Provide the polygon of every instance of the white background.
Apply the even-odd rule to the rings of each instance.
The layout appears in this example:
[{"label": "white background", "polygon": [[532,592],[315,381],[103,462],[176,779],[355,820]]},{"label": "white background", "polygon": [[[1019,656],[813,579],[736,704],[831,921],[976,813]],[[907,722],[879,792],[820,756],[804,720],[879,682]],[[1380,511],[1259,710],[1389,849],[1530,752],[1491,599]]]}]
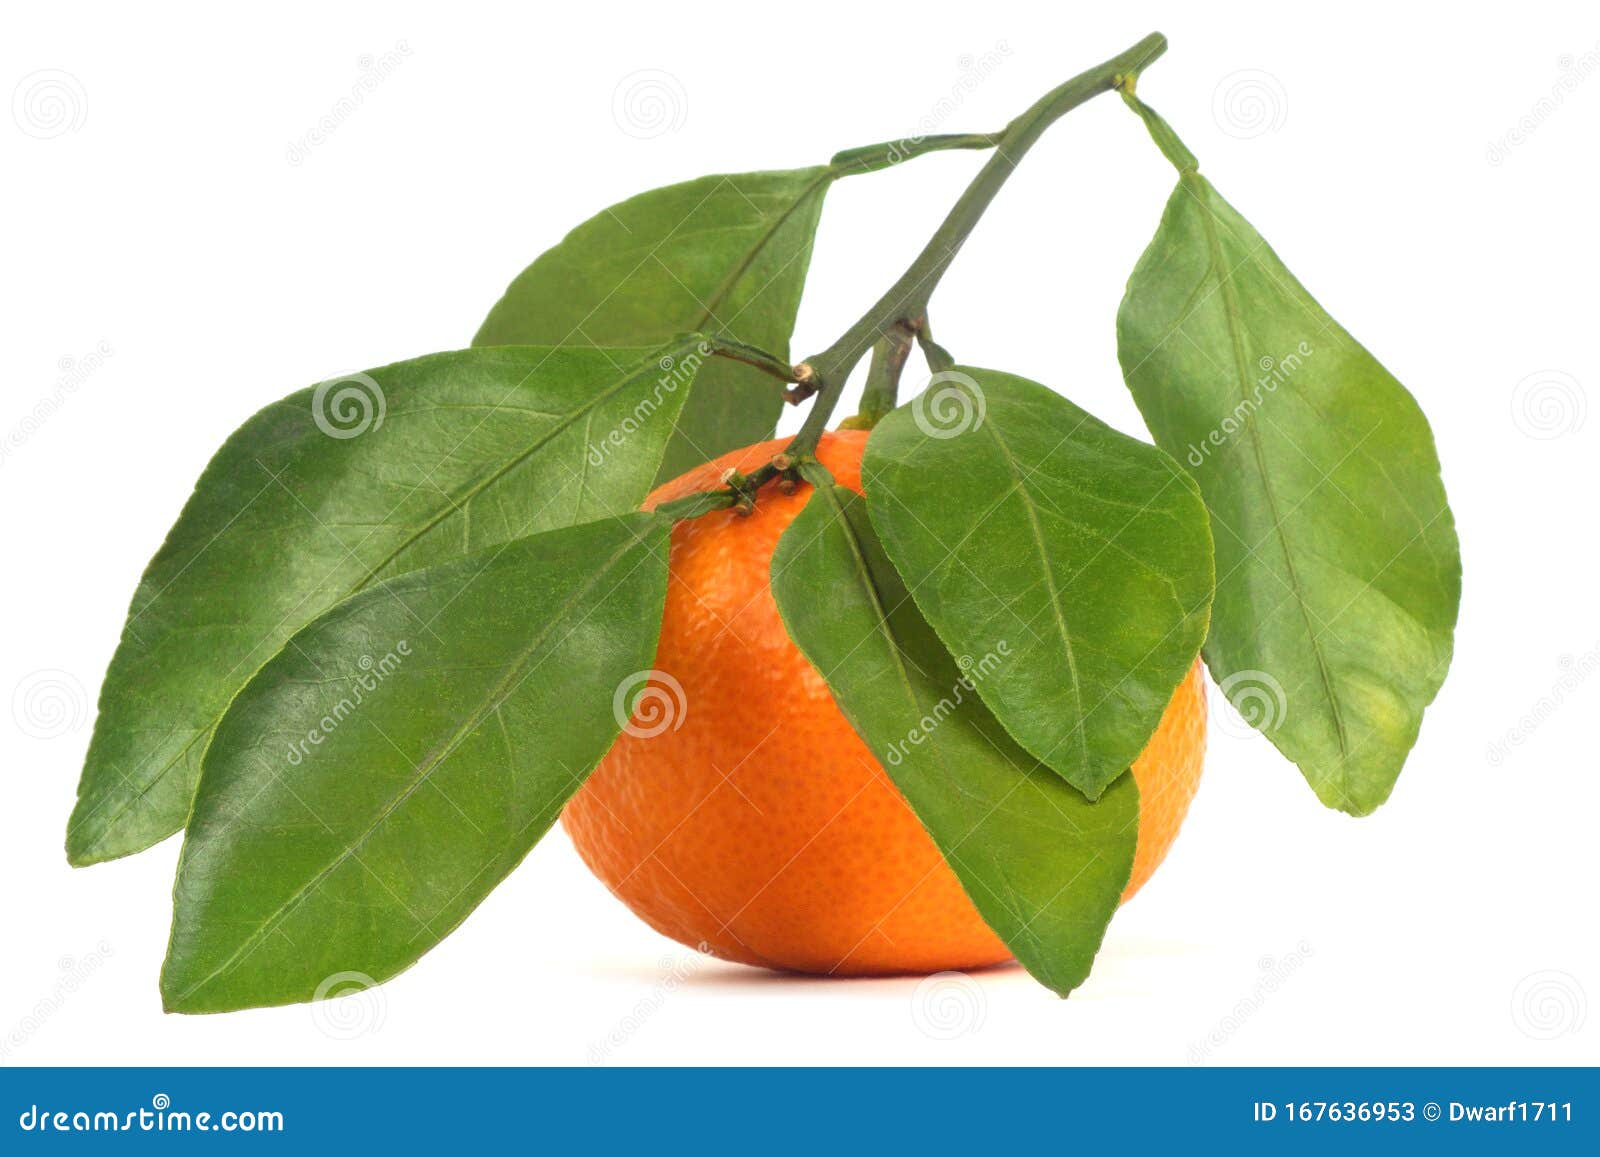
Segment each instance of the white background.
[{"label": "white background", "polygon": [[[8,7],[0,37],[0,88],[51,70],[68,95],[65,124],[20,110],[0,119],[4,179],[0,501],[5,537],[0,665],[0,1063],[1161,1063],[1600,1062],[1599,763],[1600,627],[1595,586],[1600,360],[1596,353],[1600,22],[1591,4],[1523,5],[1495,20],[1424,18],[1392,3],[1301,13],[1288,6],[1113,5],[1103,14],[989,0],[981,4],[755,6],[694,14],[681,5],[279,5],[252,15],[58,3]],[[202,1018],[163,1016],[157,991],[178,842],[92,870],[68,870],[60,848],[97,691],[137,578],[216,445],[263,403],[335,373],[465,344],[508,279],[579,220],[634,192],[707,173],[815,164],[842,147],[918,134],[933,109],[962,93],[938,131],[995,130],[1045,90],[1158,27],[1173,43],[1139,88],[1189,142],[1208,173],[1330,310],[1413,390],[1433,420],[1462,542],[1466,583],[1454,667],[1390,804],[1363,821],[1330,812],[1260,737],[1215,732],[1201,793],[1167,865],[1114,923],[1091,981],[1061,1002],[1014,969],[983,973],[931,1003],[916,980],[806,981],[700,960],[642,926],[588,875],[561,834],[551,836],[457,933],[396,981],[336,1012],[299,1007]],[[1043,379],[1129,432],[1142,429],[1117,372],[1112,321],[1124,281],[1153,230],[1173,176],[1134,118],[1109,97],[1073,113],[1027,158],[933,299],[938,336],[962,359]],[[901,270],[980,161],[953,153],[839,184],[829,196],[794,352],[823,347]],[[287,151],[361,79],[362,64],[404,45],[402,62],[326,140],[293,165]],[[643,69],[666,74],[667,119],[656,126],[613,109],[618,86]],[[111,354],[67,391],[58,382],[103,342]],[[43,679],[63,689],[53,721],[29,697]],[[1002,64],[970,92],[961,78],[991,52]]]}]

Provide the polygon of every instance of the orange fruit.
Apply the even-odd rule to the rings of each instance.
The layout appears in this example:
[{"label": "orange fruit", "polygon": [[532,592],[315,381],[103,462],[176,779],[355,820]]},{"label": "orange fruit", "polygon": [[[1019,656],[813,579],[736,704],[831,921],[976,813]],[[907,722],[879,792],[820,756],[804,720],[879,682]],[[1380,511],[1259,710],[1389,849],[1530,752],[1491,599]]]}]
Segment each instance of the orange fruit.
[{"label": "orange fruit", "polygon": [[[825,683],[787,635],[769,587],[769,564],[780,535],[810,497],[804,484],[790,496],[768,487],[748,517],[727,510],[677,524],[672,533],[669,584],[654,681],[629,725],[563,814],[564,825],[589,868],[642,919],[667,936],[724,958],[773,968],[844,975],[917,973],[977,967],[1007,960],[1011,955],[979,915],[909,806],[834,703]],[[1142,797],[1135,861],[1124,901],[1144,883],[1168,850],[1198,783],[1204,744],[1204,698],[1198,662],[1173,697],[1154,736],[1132,769]],[[778,440],[738,450],[661,486],[646,507],[716,486],[726,469],[755,470],[784,447]],[[824,435],[816,453],[840,484],[859,491],[865,431],[839,431]]]}]

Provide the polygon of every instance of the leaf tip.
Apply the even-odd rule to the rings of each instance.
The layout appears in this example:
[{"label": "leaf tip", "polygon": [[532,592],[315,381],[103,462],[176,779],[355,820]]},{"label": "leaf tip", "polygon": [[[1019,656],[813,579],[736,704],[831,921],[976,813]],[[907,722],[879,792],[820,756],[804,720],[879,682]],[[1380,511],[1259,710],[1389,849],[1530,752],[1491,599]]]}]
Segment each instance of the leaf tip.
[{"label": "leaf tip", "polygon": [[84,835],[76,815],[69,823],[64,842],[64,854],[69,866],[76,868],[88,867],[117,857],[116,853],[106,851],[100,840]]},{"label": "leaf tip", "polygon": [[212,1008],[202,1007],[194,998],[196,993],[204,984],[189,983],[187,978],[182,976],[170,955],[162,964],[159,980],[159,989],[163,1012],[167,1014],[190,1014],[216,1010]]},{"label": "leaf tip", "polygon": [[1354,798],[1341,792],[1334,798],[1319,794],[1323,803],[1330,808],[1355,818],[1363,818],[1371,815],[1388,800],[1391,791],[1384,791],[1380,796],[1369,798]]}]

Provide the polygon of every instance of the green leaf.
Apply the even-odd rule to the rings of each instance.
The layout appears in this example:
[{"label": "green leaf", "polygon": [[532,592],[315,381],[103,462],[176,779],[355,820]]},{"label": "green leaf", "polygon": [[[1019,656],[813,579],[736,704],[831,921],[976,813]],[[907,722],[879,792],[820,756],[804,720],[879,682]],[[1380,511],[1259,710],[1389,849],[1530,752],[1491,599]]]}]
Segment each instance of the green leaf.
[{"label": "green leaf", "polygon": [[[651,483],[700,354],[691,339],[640,361],[644,351],[514,348],[461,351],[404,362],[299,392],[259,412],[230,437],[209,465],[136,591],[120,646],[111,661],[67,839],[68,859],[82,865],[136,852],[183,828],[207,739],[232,696],[300,627],[344,598],[386,577],[534,533],[636,509]],[[676,358],[669,372],[657,358]]]},{"label": "green leaf", "polygon": [[[530,344],[652,346],[685,331],[707,331],[767,350],[785,361],[825,194],[837,170],[824,166],[796,170],[709,176],[641,194],[604,210],[577,227],[518,276],[481,326],[473,345]],[[729,450],[770,438],[783,404],[780,384],[747,365],[720,359],[705,367],[679,420],[679,429],[660,468],[664,480]]]},{"label": "green leaf", "polygon": [[772,588],[788,631],[825,680],[840,707],[918,815],[984,919],[1034,977],[1063,996],[1085,979],[1131,872],[1138,822],[1137,788],[1125,775],[1092,804],[1015,744],[974,693],[1020,657],[990,652],[958,667],[918,610],[873,532],[861,499],[841,487],[819,488],[780,539],[772,564]]},{"label": "green leaf", "polygon": [[1188,465],[1202,490],[1214,529],[1219,579],[1205,660],[1224,692],[1301,770],[1324,803],[1361,816],[1387,799],[1449,664],[1460,590],[1460,553],[1429,425],[1409,393],[1313,299],[1248,223],[1192,168],[1185,171],[1132,278],[1118,316],[1119,355],[1127,382],[1157,442]]},{"label": "green leaf", "polygon": [[919,607],[952,653],[976,656],[1006,643],[1014,657],[978,686],[981,697],[1019,744],[1093,799],[1130,766],[1155,729],[1205,637],[1214,577],[1206,514],[1194,483],[1164,452],[1113,430],[1044,386],[996,371],[958,367],[936,375],[927,392],[883,419],[868,442],[862,471],[872,522]]},{"label": "green leaf", "polygon": [[161,985],[168,1011],[207,1012],[310,1000],[340,976],[380,982],[408,966],[457,926],[538,841],[621,729],[612,693],[630,674],[651,667],[667,582],[668,521],[636,514],[537,535],[389,580],[341,604],[301,630],[242,690],[214,734],[186,836],[175,891],[174,925]]}]

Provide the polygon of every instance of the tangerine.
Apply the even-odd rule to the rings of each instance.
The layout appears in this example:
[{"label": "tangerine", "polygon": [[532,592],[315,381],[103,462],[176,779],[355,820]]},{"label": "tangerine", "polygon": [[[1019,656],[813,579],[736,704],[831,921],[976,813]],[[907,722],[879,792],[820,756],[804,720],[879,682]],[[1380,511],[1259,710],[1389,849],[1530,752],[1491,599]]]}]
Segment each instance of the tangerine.
[{"label": "tangerine", "polygon": [[[563,824],[589,868],[642,919],[669,937],[722,958],[779,969],[842,975],[921,973],[998,964],[1012,955],[985,923],[896,787],[841,713],[820,676],[788,636],[769,587],[769,566],[779,537],[810,496],[803,484],[790,495],[769,487],[748,515],[723,510],[677,524],[672,531],[669,584],[653,684],[636,704],[634,717],[563,814]],[[1197,787],[1204,746],[1204,695],[1198,660],[1172,698],[1153,737],[1132,768],[1142,798],[1135,858],[1124,902],[1140,888],[1167,853]],[[778,440],[737,450],[659,487],[645,507],[715,487],[730,467],[747,473],[770,460],[786,444]],[[839,484],[860,492],[865,431],[824,434],[815,453]]]}]

